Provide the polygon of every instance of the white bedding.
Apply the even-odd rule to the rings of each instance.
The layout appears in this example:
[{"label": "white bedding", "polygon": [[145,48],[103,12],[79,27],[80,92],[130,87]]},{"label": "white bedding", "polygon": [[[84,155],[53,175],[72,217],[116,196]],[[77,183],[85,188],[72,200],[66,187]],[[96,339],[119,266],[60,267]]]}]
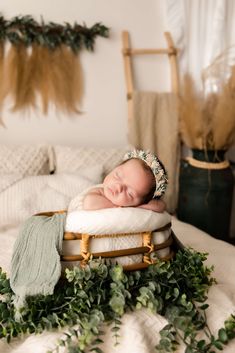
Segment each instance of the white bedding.
[{"label": "white bedding", "polygon": [[[208,302],[210,306],[208,310],[208,322],[212,331],[215,331],[222,327],[224,321],[230,314],[235,312],[235,247],[224,242],[213,238],[203,232],[192,226],[173,218],[173,230],[184,244],[192,247],[200,251],[209,252],[207,263],[210,265],[215,264],[214,275],[219,283],[210,288]],[[103,347],[104,353],[153,353],[155,345],[159,338],[158,333],[161,328],[166,324],[166,320],[159,315],[154,315],[146,310],[142,310],[125,314],[122,321],[120,345],[114,347],[112,335],[110,332],[110,328],[106,327],[105,342]],[[0,353],[45,353],[48,349],[53,347],[56,341],[60,336],[59,332],[50,333],[46,332],[41,335],[33,335],[26,337],[21,340],[17,339],[9,345],[5,341],[0,341]],[[18,232],[18,227],[12,227],[0,232],[1,243],[0,254],[0,265],[4,270],[9,271],[11,254],[13,245]],[[235,353],[235,341],[229,344],[223,351],[227,353]],[[177,351],[177,353],[182,353],[184,349],[182,345]]]},{"label": "white bedding", "polygon": [[[0,195],[0,265],[5,271],[10,272],[10,262],[13,245],[18,233],[19,224],[32,213],[49,210],[65,208],[69,201],[76,193],[92,184],[100,182],[101,172],[97,168],[96,172],[89,170],[88,175],[69,175],[65,174],[41,176],[31,176],[23,179],[13,178],[9,181],[4,180],[4,190]],[[192,226],[173,218],[173,230],[182,243],[195,249],[209,253],[207,264],[215,266],[214,275],[219,283],[210,288],[208,302],[210,306],[208,310],[208,322],[213,333],[221,327],[224,321],[231,313],[235,313],[235,247],[212,237]],[[166,320],[159,315],[154,315],[146,310],[141,310],[125,314],[122,320],[120,344],[115,347],[110,328],[105,328],[106,333],[103,348],[104,353],[154,353],[154,347],[157,343],[159,338],[158,331],[166,324]],[[1,339],[0,343],[0,353],[44,353],[54,347],[61,333],[57,332],[45,332],[40,335],[32,335],[21,339],[16,339],[9,345]],[[235,339],[223,351],[227,353],[235,353]],[[182,353],[185,349],[181,345],[176,353]]]}]

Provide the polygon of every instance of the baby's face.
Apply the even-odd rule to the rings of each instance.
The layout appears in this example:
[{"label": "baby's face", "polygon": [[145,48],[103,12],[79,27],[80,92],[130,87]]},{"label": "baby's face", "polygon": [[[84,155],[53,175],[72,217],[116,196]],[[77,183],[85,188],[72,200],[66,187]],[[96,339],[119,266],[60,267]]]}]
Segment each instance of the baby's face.
[{"label": "baby's face", "polygon": [[148,193],[151,187],[152,182],[151,177],[146,171],[143,167],[138,159],[131,159],[125,163],[118,166],[106,176],[103,183],[104,187],[104,193],[105,197],[111,201],[114,205],[121,206],[137,206],[143,203],[143,199]]}]

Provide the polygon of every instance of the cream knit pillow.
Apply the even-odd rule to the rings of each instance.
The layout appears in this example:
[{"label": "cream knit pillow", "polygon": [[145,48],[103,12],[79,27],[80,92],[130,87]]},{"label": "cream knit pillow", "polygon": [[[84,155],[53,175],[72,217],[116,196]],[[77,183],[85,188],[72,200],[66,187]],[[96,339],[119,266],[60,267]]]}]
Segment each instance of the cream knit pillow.
[{"label": "cream knit pillow", "polygon": [[7,174],[19,174],[23,176],[37,175],[50,174],[49,159],[49,147],[44,145],[36,146],[20,145],[22,146],[8,145],[0,145],[0,175]]},{"label": "cream knit pillow", "polygon": [[55,173],[70,173],[77,172],[81,170],[85,167],[95,165],[102,165],[105,174],[109,173],[116,165],[121,162],[125,153],[127,152],[128,148],[99,148],[75,147],[71,147],[65,146],[57,145],[54,147],[55,161]]}]

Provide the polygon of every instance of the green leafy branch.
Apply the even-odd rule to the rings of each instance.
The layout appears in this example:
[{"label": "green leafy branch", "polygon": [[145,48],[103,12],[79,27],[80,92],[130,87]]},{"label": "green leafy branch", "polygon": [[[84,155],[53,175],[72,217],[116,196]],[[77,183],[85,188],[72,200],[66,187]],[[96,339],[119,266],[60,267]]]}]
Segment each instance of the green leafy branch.
[{"label": "green leafy branch", "polygon": [[169,323],[160,331],[160,339],[156,346],[156,352],[174,352],[181,341],[185,343],[185,353],[211,353],[215,350],[221,350],[229,341],[235,337],[235,316],[231,315],[225,322],[223,327],[219,330],[216,336],[211,333],[206,321],[206,310],[208,306],[205,302],[209,288],[215,281],[211,276],[212,268],[205,267],[203,263],[206,259],[206,254],[199,253],[189,249],[184,249],[177,253],[175,259],[169,262],[159,262],[142,271],[124,272],[122,267],[118,265],[106,265],[102,260],[91,260],[85,268],[76,267],[71,270],[66,270],[65,276],[57,285],[53,295],[28,297],[25,307],[20,310],[21,321],[15,321],[14,295],[9,287],[9,281],[4,273],[0,270],[0,338],[4,338],[9,342],[14,337],[32,333],[40,333],[44,330],[59,329],[64,328],[65,332],[54,349],[54,353],[59,352],[59,346],[66,346],[69,353],[83,353],[89,347],[91,352],[101,353],[102,329],[104,323],[110,324],[114,339],[114,344],[118,344],[120,339],[119,331],[123,314],[129,310],[135,310],[146,308],[154,313],[158,313],[166,317]]},{"label": "green leafy branch", "polygon": [[67,23],[63,25],[52,22],[46,23],[42,20],[40,24],[30,16],[17,16],[10,20],[6,20],[3,16],[0,16],[0,42],[8,41],[15,45],[22,45],[27,46],[35,44],[45,46],[50,49],[54,49],[63,44],[68,46],[75,52],[85,48],[90,51],[94,50],[94,44],[96,36],[108,37],[109,33],[109,29],[101,23],[95,23],[92,27],[88,28],[85,24],[81,25],[75,22],[74,25]]}]

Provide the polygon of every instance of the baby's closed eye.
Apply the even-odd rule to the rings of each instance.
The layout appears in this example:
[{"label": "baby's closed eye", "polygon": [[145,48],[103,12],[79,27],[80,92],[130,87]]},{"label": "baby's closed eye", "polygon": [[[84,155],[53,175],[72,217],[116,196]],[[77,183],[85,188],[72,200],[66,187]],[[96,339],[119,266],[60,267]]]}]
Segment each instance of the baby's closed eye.
[{"label": "baby's closed eye", "polygon": [[132,200],[134,196],[132,192],[129,191],[127,192],[129,197],[130,197]]}]

